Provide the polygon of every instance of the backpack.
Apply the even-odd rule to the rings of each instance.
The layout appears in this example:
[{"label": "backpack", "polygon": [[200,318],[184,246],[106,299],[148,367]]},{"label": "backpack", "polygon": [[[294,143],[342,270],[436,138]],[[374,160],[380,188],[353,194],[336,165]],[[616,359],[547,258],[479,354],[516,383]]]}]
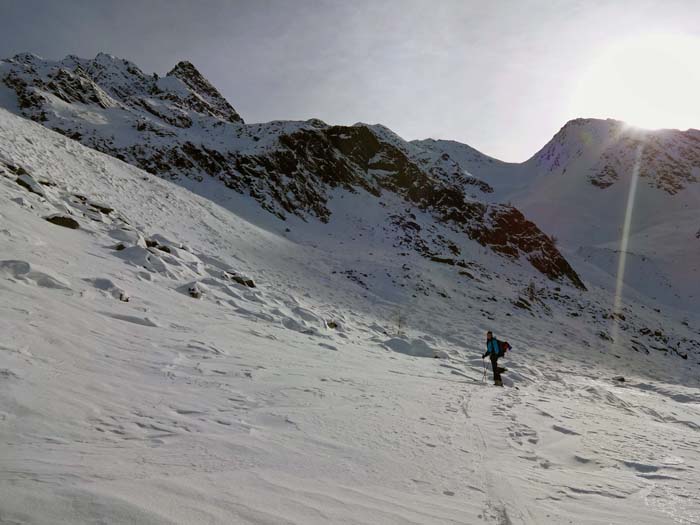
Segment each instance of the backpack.
[{"label": "backpack", "polygon": [[510,344],[506,341],[500,342],[502,341],[498,341],[497,343],[499,348],[498,356],[499,358],[504,356],[507,351],[512,348]]}]

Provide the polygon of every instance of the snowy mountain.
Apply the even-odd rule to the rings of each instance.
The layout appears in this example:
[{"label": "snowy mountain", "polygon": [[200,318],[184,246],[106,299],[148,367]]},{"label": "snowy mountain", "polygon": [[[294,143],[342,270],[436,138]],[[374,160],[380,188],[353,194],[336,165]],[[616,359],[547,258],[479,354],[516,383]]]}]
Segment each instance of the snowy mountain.
[{"label": "snowy mountain", "polygon": [[616,275],[627,207],[630,211],[629,236],[625,251],[629,253],[626,285],[662,303],[693,308],[700,295],[700,254],[698,206],[700,202],[700,131],[657,130],[650,131],[633,128],[614,120],[577,119],[568,123],[532,158],[521,164],[502,163],[476,154],[470,146],[448,141],[420,141],[415,144],[432,149],[434,158],[446,153],[465,170],[485,181],[495,189],[491,199],[511,202],[546,231],[557,238],[574,267],[582,269],[581,258],[609,274]]},{"label": "snowy mountain", "polygon": [[[328,222],[331,212],[329,202],[336,187],[375,196],[373,207],[386,206],[383,197],[399,196],[399,205],[388,209],[387,218],[379,224],[386,230],[399,231],[395,241],[430,258],[462,266],[467,265],[459,245],[467,238],[513,260],[523,258],[548,277],[584,287],[578,276],[548,237],[512,206],[488,203],[478,197],[491,189],[481,181],[467,175],[449,158],[432,159],[423,149],[408,143],[381,125],[329,126],[317,120],[246,125],[235,111],[192,65],[182,61],[165,78],[145,74],[130,62],[104,54],[88,61],[71,56],[54,63],[26,53],[0,63],[0,78],[5,86],[6,107],[84,144],[160,176],[179,181],[197,193],[204,189],[195,183],[213,179],[238,192],[251,195],[265,209],[283,219],[290,214]],[[416,227],[415,212],[428,212],[435,220],[428,230]]]},{"label": "snowy mountain", "polygon": [[[185,63],[163,80],[142,74],[132,65],[102,54],[91,62],[70,58],[55,64],[25,55],[0,64],[0,125],[0,417],[0,522],[15,523],[638,523],[695,523],[700,515],[699,395],[700,319],[697,310],[662,303],[637,289],[657,275],[627,270],[633,286],[615,300],[616,276],[604,269],[618,258],[600,242],[562,258],[549,236],[504,201],[512,195],[496,173],[518,178],[512,167],[451,143],[455,151],[439,151],[439,141],[409,144],[381,125],[329,126],[318,121],[246,124],[210,84]],[[505,359],[504,389],[492,387],[481,358],[487,328],[514,346]],[[465,172],[469,158],[493,168],[477,178]],[[622,171],[617,183],[605,188],[586,182],[595,191],[626,193]],[[648,190],[682,199],[691,183],[672,196],[651,184]]]},{"label": "snowy mountain", "polygon": [[[699,466],[697,370],[700,319],[627,301],[613,313],[607,288],[560,291],[531,275],[534,284],[525,288],[520,266],[485,250],[468,270],[437,264],[415,253],[400,258],[393,247],[368,234],[341,210],[367,206],[368,196],[352,193],[334,200],[330,223],[307,229],[299,218],[282,223],[241,196],[240,214],[0,109],[0,294],[1,447],[5,474],[0,482],[0,519],[5,522],[277,523],[525,523],[692,522],[698,516]],[[482,383],[482,333],[489,327],[512,343],[505,392]],[[296,239],[277,223],[299,230]],[[429,225],[429,214],[416,218]]]}]

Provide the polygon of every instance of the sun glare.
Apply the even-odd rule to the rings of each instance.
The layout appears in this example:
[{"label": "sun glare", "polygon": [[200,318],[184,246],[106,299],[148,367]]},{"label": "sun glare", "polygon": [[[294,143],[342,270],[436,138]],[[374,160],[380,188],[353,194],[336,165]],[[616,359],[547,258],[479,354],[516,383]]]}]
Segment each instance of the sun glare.
[{"label": "sun glare", "polygon": [[593,62],[581,78],[578,90],[574,97],[572,113],[584,117],[608,117],[622,120],[632,125],[647,128],[700,128],[700,105],[697,100],[700,89],[700,70],[697,66],[700,55],[700,38],[683,35],[649,35],[642,37],[624,40],[610,46]]}]

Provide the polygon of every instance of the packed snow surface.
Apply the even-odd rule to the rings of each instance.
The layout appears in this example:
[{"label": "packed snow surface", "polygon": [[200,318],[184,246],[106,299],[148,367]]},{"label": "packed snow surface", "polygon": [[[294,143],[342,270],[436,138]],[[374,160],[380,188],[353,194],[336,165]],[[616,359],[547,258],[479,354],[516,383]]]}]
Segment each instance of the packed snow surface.
[{"label": "packed snow surface", "polygon": [[[0,523],[498,523],[700,523],[700,395],[696,353],[683,360],[678,355],[697,332],[699,318],[634,302],[624,305],[626,315],[602,319],[598,312],[610,309],[613,277],[584,267],[590,291],[566,290],[568,304],[544,296],[519,309],[510,300],[518,286],[514,266],[499,262],[500,275],[474,272],[473,279],[456,284],[457,269],[412,256],[401,258],[374,238],[351,239],[343,210],[363,209],[362,195],[339,194],[335,221],[323,227],[294,220],[280,222],[236,196],[224,207],[0,109],[0,409]],[[611,322],[622,332],[634,323],[664,330],[667,349],[614,343],[594,333]],[[495,388],[482,362],[484,331],[490,328],[514,346],[504,361],[506,388]],[[426,275],[450,296],[416,293],[417,276]],[[414,272],[400,280],[402,264]]]}]

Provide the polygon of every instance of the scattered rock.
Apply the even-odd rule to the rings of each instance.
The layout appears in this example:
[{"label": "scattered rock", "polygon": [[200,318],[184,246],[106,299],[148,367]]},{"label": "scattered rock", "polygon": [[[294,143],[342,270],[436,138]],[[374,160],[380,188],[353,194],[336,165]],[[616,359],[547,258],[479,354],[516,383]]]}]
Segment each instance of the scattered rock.
[{"label": "scattered rock", "polygon": [[517,301],[512,301],[512,304],[518,308],[527,310],[531,310],[531,304],[524,298],[523,297],[519,297]]},{"label": "scattered rock", "polygon": [[622,376],[616,376],[612,378],[614,382],[615,381],[620,382],[625,382],[625,378]]},{"label": "scattered rock", "polygon": [[80,226],[77,220],[67,216],[59,214],[55,214],[44,218],[44,219],[53,224],[72,229],[79,229]]},{"label": "scattered rock", "polygon": [[90,206],[96,210],[107,215],[111,214],[114,210],[113,208],[106,206],[105,205],[92,202],[90,202]]},{"label": "scattered rock", "polygon": [[231,280],[237,283],[250,288],[255,288],[256,286],[253,280],[234,271],[223,271],[223,278],[226,280]]},{"label": "scattered rock", "polygon": [[18,177],[16,181],[19,185],[23,187],[32,193],[34,193],[42,197],[46,197],[44,190],[39,183],[35,180],[28,174],[23,174]]},{"label": "scattered rock", "polygon": [[204,292],[201,286],[198,282],[193,282],[188,288],[188,292],[191,297],[196,299],[200,299],[203,296]]},{"label": "scattered rock", "polygon": [[0,378],[5,379],[3,380],[14,379],[18,379],[19,377],[15,372],[11,370],[6,368],[2,368],[1,370],[0,368]]},{"label": "scattered rock", "polygon": [[603,331],[598,331],[597,333],[598,337],[602,339],[603,340],[613,342],[613,338]]}]

